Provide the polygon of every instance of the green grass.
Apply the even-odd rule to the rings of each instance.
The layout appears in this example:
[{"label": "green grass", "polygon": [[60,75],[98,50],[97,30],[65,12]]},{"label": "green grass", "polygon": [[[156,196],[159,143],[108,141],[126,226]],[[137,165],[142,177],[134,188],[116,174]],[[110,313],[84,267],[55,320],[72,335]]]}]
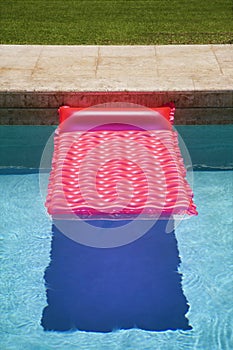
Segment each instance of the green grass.
[{"label": "green grass", "polygon": [[177,44],[186,44],[233,43],[233,27],[232,0],[85,0],[0,0],[1,25],[0,32],[0,44],[56,44],[60,45],[101,44]]}]

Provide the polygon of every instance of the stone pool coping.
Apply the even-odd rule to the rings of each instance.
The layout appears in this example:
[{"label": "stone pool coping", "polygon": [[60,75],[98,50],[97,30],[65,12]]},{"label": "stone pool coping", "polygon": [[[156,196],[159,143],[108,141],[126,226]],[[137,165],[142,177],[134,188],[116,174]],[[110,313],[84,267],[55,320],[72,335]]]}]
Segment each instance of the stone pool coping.
[{"label": "stone pool coping", "polygon": [[140,104],[150,107],[155,107],[171,101],[176,104],[176,124],[226,124],[233,123],[233,45],[187,45],[145,46],[55,46],[33,45],[0,45],[0,125],[57,125],[57,108],[62,105],[86,107],[97,104],[115,101],[122,101]]}]

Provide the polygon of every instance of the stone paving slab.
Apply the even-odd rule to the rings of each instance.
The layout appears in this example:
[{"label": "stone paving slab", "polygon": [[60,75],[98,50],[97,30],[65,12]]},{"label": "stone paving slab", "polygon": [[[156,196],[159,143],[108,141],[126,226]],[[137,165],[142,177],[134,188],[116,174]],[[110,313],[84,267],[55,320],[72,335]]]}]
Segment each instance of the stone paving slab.
[{"label": "stone paving slab", "polygon": [[[195,123],[199,124],[218,123],[233,123],[233,45],[181,45],[151,46],[78,46],[0,45],[0,124],[28,124],[53,124],[56,117],[56,109],[63,104],[86,107],[95,104],[113,101],[127,101],[153,107],[172,101],[177,105],[177,122],[181,124]],[[51,119],[47,117],[51,111]]]}]

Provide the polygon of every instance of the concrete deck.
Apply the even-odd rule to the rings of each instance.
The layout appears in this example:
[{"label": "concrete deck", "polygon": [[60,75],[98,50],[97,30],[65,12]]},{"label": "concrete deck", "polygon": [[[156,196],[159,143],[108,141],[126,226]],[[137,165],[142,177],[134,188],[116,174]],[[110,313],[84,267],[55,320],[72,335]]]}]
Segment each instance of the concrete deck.
[{"label": "concrete deck", "polygon": [[176,117],[176,124],[225,124],[233,122],[233,45],[204,45],[130,46],[38,46],[16,45],[0,45],[0,124],[57,124],[57,108],[63,104],[85,107],[96,104],[113,101],[127,101],[153,107],[158,106],[171,101],[175,102],[177,108]]}]

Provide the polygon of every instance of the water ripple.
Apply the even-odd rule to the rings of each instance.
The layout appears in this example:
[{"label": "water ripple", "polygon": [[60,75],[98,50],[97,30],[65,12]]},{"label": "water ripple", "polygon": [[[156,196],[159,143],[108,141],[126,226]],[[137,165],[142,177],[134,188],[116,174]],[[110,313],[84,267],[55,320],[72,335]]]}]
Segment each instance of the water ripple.
[{"label": "water ripple", "polygon": [[136,329],[118,331],[107,334],[89,333],[77,331],[64,333],[44,332],[40,325],[41,313],[46,304],[45,288],[43,279],[44,271],[49,262],[51,231],[51,223],[45,213],[42,201],[40,200],[37,175],[0,176],[0,183],[2,190],[0,208],[3,219],[0,222],[0,244],[1,260],[0,297],[1,317],[0,321],[1,349],[6,350],[49,350],[54,349],[73,350],[233,350],[233,339],[232,326],[233,322],[232,271],[233,264],[232,249],[233,242],[232,237],[232,172],[227,172],[195,172],[194,193],[199,213],[198,217],[183,221],[176,230],[181,262],[179,270],[182,274],[182,285],[190,307],[188,317],[193,329],[189,331],[147,332]]}]

